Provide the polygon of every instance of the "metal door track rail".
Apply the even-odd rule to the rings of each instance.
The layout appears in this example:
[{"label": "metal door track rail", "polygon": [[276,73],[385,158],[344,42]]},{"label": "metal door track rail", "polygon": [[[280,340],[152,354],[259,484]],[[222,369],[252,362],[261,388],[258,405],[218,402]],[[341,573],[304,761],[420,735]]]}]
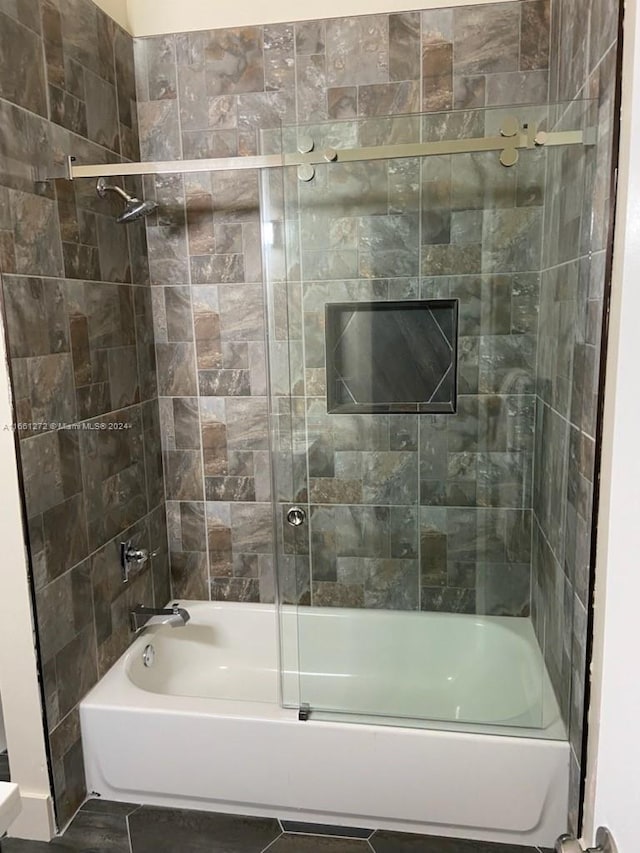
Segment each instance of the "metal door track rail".
[{"label": "metal door track rail", "polygon": [[563,146],[595,144],[595,131],[584,131],[537,132],[534,125],[520,124],[516,118],[504,120],[500,135],[478,138],[466,138],[416,143],[393,144],[345,149],[327,148],[317,151],[313,150],[313,141],[308,138],[304,150],[293,153],[172,161],[156,161],[132,163],[77,165],[73,156],[67,157],[66,174],[59,176],[68,179],[149,175],[291,167],[298,167],[300,180],[311,180],[315,166],[323,164],[450,155],[466,153],[500,151],[500,162],[506,167],[516,165],[519,150]]}]

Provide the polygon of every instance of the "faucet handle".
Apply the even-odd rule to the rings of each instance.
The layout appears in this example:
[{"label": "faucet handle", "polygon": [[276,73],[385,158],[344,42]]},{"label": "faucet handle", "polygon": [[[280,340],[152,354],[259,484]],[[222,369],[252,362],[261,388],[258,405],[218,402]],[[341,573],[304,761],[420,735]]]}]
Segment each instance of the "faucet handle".
[{"label": "faucet handle", "polygon": [[119,552],[120,550],[120,563],[122,571],[122,579],[124,583],[128,582],[130,573],[135,569],[139,569],[148,561],[150,557],[154,557],[159,553],[159,548],[152,552],[147,549],[142,548],[138,549],[133,546],[132,540],[128,540],[120,543]]}]

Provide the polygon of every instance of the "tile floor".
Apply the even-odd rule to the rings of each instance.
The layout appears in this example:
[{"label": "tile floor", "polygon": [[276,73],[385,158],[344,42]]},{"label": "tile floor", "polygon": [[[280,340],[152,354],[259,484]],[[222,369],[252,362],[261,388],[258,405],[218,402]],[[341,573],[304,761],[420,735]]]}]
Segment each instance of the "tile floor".
[{"label": "tile floor", "polygon": [[380,831],[340,829],[342,837],[312,834],[317,827],[285,821],[283,826],[275,819],[238,816],[125,804],[94,799],[86,802],[62,836],[48,844],[7,838],[0,842],[0,853],[154,853],[268,853],[373,853],[492,853],[551,853],[540,848],[479,842]]},{"label": "tile floor", "polygon": [[5,782],[10,781],[10,770],[9,763],[8,754],[5,750],[4,752],[0,753],[0,781]]}]

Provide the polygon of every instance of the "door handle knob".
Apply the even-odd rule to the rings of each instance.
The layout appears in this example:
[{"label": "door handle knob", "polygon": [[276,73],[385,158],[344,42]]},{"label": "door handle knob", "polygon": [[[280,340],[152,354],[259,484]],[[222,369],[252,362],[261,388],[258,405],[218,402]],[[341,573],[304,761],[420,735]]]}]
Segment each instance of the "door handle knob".
[{"label": "door handle knob", "polygon": [[305,522],[306,518],[306,514],[305,510],[300,507],[295,506],[291,507],[287,513],[287,522],[292,526],[296,527],[300,526]]}]

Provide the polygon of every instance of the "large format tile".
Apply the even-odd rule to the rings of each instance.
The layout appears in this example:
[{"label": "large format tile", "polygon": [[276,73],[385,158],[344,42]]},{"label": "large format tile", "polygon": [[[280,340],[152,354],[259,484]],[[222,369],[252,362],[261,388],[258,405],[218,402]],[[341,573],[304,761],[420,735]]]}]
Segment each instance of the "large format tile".
[{"label": "large format tile", "polygon": [[268,848],[269,853],[371,853],[371,849],[366,841],[341,838],[330,838],[319,836],[308,836],[297,834],[283,834],[273,845]]},{"label": "large format tile", "polygon": [[492,843],[488,842],[400,833],[382,830],[375,832],[370,841],[375,853],[535,853],[535,848],[518,845]]},{"label": "large format tile", "polygon": [[140,808],[140,805],[133,803],[127,803],[112,801],[101,798],[94,797],[87,800],[82,806],[80,811],[87,811],[102,814],[108,814],[118,816],[126,816],[131,814]]},{"label": "large format tile", "polygon": [[98,853],[130,853],[129,838],[127,828],[127,820],[125,814],[101,813],[86,810],[80,810],[60,839],[68,847],[83,852],[89,849]]},{"label": "large format tile", "polygon": [[280,834],[279,823],[273,819],[237,816],[190,811],[144,807],[128,817],[133,853],[157,853],[161,850],[176,851],[183,853],[259,853]]},{"label": "large format tile", "polygon": [[3,838],[1,842],[1,847],[2,853],[70,853],[71,848],[58,840],[49,843],[11,838]]}]

